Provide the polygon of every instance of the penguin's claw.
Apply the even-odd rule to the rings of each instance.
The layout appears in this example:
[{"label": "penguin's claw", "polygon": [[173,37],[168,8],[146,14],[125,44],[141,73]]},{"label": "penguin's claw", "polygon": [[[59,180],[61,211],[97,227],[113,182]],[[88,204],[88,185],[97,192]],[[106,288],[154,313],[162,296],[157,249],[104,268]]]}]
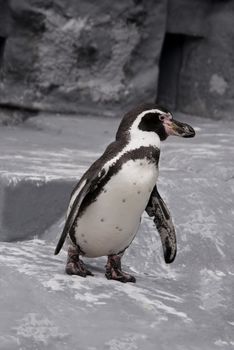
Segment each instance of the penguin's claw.
[{"label": "penguin's claw", "polygon": [[122,271],[121,266],[121,257],[117,255],[113,255],[108,257],[108,261],[106,267],[106,271],[105,275],[107,279],[110,279],[118,281],[124,283],[130,282],[135,283],[136,281],[135,277]]},{"label": "penguin's claw", "polygon": [[68,275],[77,275],[83,277],[89,276],[93,276],[92,272],[88,270],[82,260],[79,259],[78,261],[73,261],[67,262],[66,266],[65,271]]},{"label": "penguin's claw", "polygon": [[117,271],[112,268],[109,272],[107,269],[105,274],[106,278],[110,280],[110,279],[118,281],[124,283],[130,282],[135,283],[136,281],[135,277],[129,274],[125,273],[121,271]]}]

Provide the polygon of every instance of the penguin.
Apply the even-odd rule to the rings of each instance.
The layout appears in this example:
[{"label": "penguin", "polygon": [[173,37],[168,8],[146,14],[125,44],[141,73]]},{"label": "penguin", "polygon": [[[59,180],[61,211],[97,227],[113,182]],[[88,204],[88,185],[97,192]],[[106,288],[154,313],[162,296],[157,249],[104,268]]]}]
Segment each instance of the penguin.
[{"label": "penguin", "polygon": [[121,265],[121,259],[125,251],[132,242],[138,230],[141,221],[141,217],[144,211],[153,219],[161,239],[165,262],[169,264],[174,261],[177,249],[175,230],[169,210],[157,189],[157,181],[159,168],[160,142],[166,140],[169,135],[174,135],[186,138],[195,137],[195,131],[190,125],[176,121],[167,109],[158,105],[150,103],[145,103],[133,109],[124,116],[118,128],[114,142],[108,145],[101,157],[92,164],[82,177],[72,192],[68,209],[65,225],[55,250],[55,256],[59,253],[66,239],[68,240],[68,256],[65,270],[68,275],[76,275],[84,277],[93,274],[85,265],[80,256],[91,258],[107,256],[107,261],[105,274],[106,278],[125,283],[136,281],[135,277],[123,271]]}]

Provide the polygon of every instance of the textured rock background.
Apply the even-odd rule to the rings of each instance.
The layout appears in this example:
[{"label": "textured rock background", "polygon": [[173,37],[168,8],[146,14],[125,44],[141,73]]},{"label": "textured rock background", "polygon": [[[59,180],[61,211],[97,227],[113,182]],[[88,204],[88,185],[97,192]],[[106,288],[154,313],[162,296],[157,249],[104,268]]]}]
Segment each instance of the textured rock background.
[{"label": "textured rock background", "polygon": [[138,99],[154,98],[155,94],[157,77],[157,68],[154,63],[158,60],[163,39],[166,18],[165,16],[166,6],[162,1],[153,6],[153,1],[136,4],[129,0],[121,4],[110,3],[106,1],[102,1],[101,5],[92,1],[35,1],[29,0],[24,2],[12,1],[12,11],[15,22],[13,33],[8,40],[5,52],[4,77],[0,92],[2,102],[18,105],[32,106],[41,109],[75,111],[81,106],[95,107],[99,104],[116,102],[129,103]]},{"label": "textured rock background", "polygon": [[[190,6],[191,11],[189,16],[189,12],[182,14],[182,18],[190,18],[192,24],[197,17],[203,18],[202,23],[196,27],[201,28],[201,32],[193,33],[196,35],[201,35],[201,38],[187,43],[184,48],[185,50],[180,76],[180,84],[178,100],[178,109],[184,112],[194,113],[214,118],[224,118],[233,119],[234,99],[234,86],[232,77],[234,76],[234,63],[232,59],[234,52],[233,40],[234,38],[234,29],[232,24],[234,20],[234,3],[231,1],[213,1],[208,7],[205,0],[202,7],[202,1],[194,1],[194,8]],[[198,17],[198,13],[203,8],[203,12]]]},{"label": "textured rock background", "polygon": [[[7,30],[3,34],[7,37],[0,83],[0,106],[10,107],[9,118],[14,118],[14,109],[25,107],[30,112],[44,110],[64,112],[90,112],[99,110],[101,114],[111,114],[115,107],[132,105],[144,100],[156,100],[160,66],[159,61],[162,52],[164,39],[168,34],[173,36],[174,44],[182,38],[181,57],[176,75],[169,67],[174,64],[174,56],[168,53],[168,73],[164,72],[167,86],[165,94],[169,96],[170,86],[176,81],[173,94],[176,101],[174,108],[183,112],[215,118],[232,118],[234,87],[232,79],[234,67],[233,58],[233,37],[234,3],[229,1],[191,0],[168,1],[164,0],[131,0],[115,3],[104,0],[97,2],[89,0],[70,1],[52,0],[11,0],[11,20],[0,1],[0,12],[5,13],[0,30]],[[8,28],[12,21],[11,32]]]}]

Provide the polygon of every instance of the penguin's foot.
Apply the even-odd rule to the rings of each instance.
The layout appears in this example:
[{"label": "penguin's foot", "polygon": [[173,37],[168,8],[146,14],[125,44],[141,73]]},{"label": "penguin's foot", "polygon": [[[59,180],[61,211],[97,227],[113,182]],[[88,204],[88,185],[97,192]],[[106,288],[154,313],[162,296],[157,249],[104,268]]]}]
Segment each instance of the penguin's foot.
[{"label": "penguin's foot", "polygon": [[79,259],[78,261],[68,261],[66,265],[65,272],[69,275],[78,275],[82,277],[85,277],[89,275],[89,276],[93,276],[92,272],[88,270],[83,261]]},{"label": "penguin's foot", "polygon": [[78,248],[74,247],[69,247],[68,250],[68,255],[65,271],[68,275],[78,275],[82,277],[91,276],[93,276],[92,272],[88,270],[84,263],[79,257],[79,253]]},{"label": "penguin's foot", "polygon": [[135,277],[122,271],[121,266],[121,257],[118,255],[111,255],[107,257],[109,258],[108,259],[106,267],[106,271],[105,275],[107,279],[111,279],[124,283],[131,282],[135,283],[136,281]]}]

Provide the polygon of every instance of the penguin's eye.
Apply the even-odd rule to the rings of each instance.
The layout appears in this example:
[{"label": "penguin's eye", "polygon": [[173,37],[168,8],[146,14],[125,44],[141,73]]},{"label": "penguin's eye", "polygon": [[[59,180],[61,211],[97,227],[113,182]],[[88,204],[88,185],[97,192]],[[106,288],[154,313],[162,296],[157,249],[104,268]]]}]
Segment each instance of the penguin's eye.
[{"label": "penguin's eye", "polygon": [[161,114],[160,116],[159,114],[159,119],[160,121],[164,121],[165,119],[170,120],[172,119],[172,116],[169,114]]},{"label": "penguin's eye", "polygon": [[165,115],[159,115],[159,119],[160,121],[164,121],[165,119]]}]

